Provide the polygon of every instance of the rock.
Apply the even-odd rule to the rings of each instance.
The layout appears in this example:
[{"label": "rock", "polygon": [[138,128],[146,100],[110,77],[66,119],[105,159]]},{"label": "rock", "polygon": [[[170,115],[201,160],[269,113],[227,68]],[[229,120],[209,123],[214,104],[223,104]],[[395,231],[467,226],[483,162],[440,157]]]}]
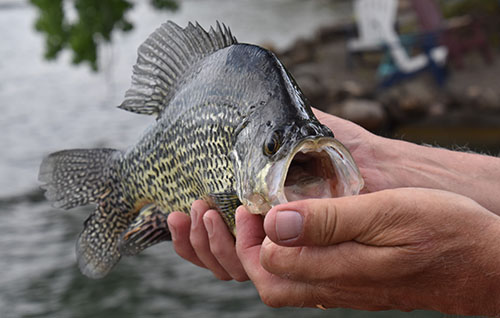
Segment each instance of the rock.
[{"label": "rock", "polygon": [[356,29],[356,25],[350,19],[346,19],[349,21],[339,21],[337,24],[329,26],[323,26],[318,29],[315,35],[316,41],[322,44],[329,42],[336,41],[345,41],[345,37],[352,33]]},{"label": "rock", "polygon": [[337,109],[331,107],[330,111],[336,115],[356,123],[369,130],[374,131],[379,130],[383,126],[387,119],[387,115],[382,105],[378,102],[370,100],[358,99],[349,99],[340,105]]},{"label": "rock", "polygon": [[365,95],[365,90],[358,82],[354,81],[345,81],[341,83],[340,87],[336,90],[334,95],[336,99],[340,101],[344,100],[348,98],[359,98]]},{"label": "rock", "polygon": [[429,115],[432,116],[436,117],[437,116],[441,116],[445,114],[447,110],[447,106],[444,103],[440,102],[436,102],[432,104],[431,104],[429,108]]},{"label": "rock", "polygon": [[363,87],[357,82],[353,81],[346,81],[342,83],[342,89],[346,92],[351,96],[358,97],[363,95],[364,93]]},{"label": "rock", "polygon": [[324,71],[324,67],[322,64],[318,63],[310,62],[312,63],[304,63],[296,65],[290,68],[290,70],[293,75],[297,80],[297,78],[306,77],[313,77],[317,80],[320,80],[322,76]]},{"label": "rock", "polygon": [[478,86],[472,85],[467,88],[465,94],[465,100],[470,106],[474,106],[486,110],[496,110],[496,111],[500,110],[500,95],[495,90],[490,87],[484,88]]},{"label": "rock", "polygon": [[492,110],[500,111],[500,94],[496,91],[490,87],[489,87],[485,89],[481,99],[480,100],[480,104],[482,108]]},{"label": "rock", "polygon": [[309,41],[303,39],[299,39],[290,50],[286,51],[284,55],[286,55],[289,65],[295,65],[307,62],[312,60],[314,56],[313,47]]},{"label": "rock", "polygon": [[307,98],[314,106],[319,107],[322,103],[324,98],[326,94],[326,89],[322,82],[315,77],[310,75],[302,76],[295,78],[299,87],[300,87],[302,91]]},{"label": "rock", "polygon": [[[404,122],[413,121],[420,118],[422,118],[431,113],[431,107],[438,103],[443,103],[443,95],[437,86],[431,81],[427,81],[425,77],[421,77],[392,87],[380,94],[379,99],[387,108],[392,118],[398,122]],[[439,108],[432,111],[440,112]]]},{"label": "rock", "polygon": [[481,88],[477,86],[473,85],[468,87],[467,86],[466,93],[466,97],[469,99],[473,100],[477,98],[481,95]]},{"label": "rock", "polygon": [[[401,126],[408,126],[434,121],[437,127],[446,120],[454,124],[449,118],[453,112],[463,112],[473,114],[482,114],[487,118],[500,119],[500,92],[497,79],[500,69],[500,63],[485,65],[480,59],[476,66],[457,71],[450,69],[449,76],[444,86],[437,86],[431,72],[424,72],[387,89],[380,90],[375,76],[381,56],[377,54],[367,55],[371,62],[354,67],[346,63],[346,43],[349,32],[355,29],[352,21],[340,23],[336,26],[322,28],[312,37],[298,41],[291,47],[278,53],[279,57],[293,75],[306,96],[314,107],[355,122],[377,133],[383,133],[389,136]],[[399,0],[406,2],[400,4],[401,8],[409,5],[409,0]],[[465,123],[469,124],[470,120],[463,116]],[[498,62],[500,55],[495,53]]]},{"label": "rock", "polygon": [[326,96],[328,89],[325,85],[325,83],[322,79],[322,70],[320,64],[312,63],[304,63],[295,66],[290,70],[295,79],[297,83],[305,95],[314,106],[320,108],[324,104],[324,100]]}]

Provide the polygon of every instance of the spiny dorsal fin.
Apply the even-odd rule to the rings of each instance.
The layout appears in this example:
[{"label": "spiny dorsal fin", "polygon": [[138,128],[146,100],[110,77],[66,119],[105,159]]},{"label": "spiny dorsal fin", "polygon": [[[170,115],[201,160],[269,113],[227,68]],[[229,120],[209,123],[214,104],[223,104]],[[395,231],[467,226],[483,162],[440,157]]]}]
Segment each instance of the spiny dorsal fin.
[{"label": "spiny dorsal fin", "polygon": [[198,24],[189,23],[187,27],[183,29],[173,22],[169,21],[160,26],[156,31],[151,34],[139,48],[137,61],[133,69],[132,84],[125,95],[125,99],[119,108],[136,113],[149,115],[158,114],[168,105],[176,85],[191,66],[198,61],[218,50],[238,42],[226,26],[217,22],[216,29],[212,28],[207,32]]}]

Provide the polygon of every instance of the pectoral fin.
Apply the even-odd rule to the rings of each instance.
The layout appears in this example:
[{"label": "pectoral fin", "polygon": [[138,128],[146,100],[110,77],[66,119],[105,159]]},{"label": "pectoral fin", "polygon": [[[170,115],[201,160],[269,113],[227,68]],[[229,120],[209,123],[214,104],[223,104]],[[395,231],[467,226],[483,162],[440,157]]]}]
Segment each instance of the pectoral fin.
[{"label": "pectoral fin", "polygon": [[168,215],[163,212],[155,205],[149,205],[142,209],[131,225],[122,234],[120,238],[118,247],[121,254],[125,256],[132,256],[139,253],[148,247],[166,240],[171,240],[171,235],[168,227],[167,220]]},{"label": "pectoral fin", "polygon": [[212,202],[215,207],[220,213],[226,223],[233,234],[235,233],[235,212],[237,208],[241,203],[235,191],[230,191],[232,192],[227,192],[212,194],[210,196]]}]

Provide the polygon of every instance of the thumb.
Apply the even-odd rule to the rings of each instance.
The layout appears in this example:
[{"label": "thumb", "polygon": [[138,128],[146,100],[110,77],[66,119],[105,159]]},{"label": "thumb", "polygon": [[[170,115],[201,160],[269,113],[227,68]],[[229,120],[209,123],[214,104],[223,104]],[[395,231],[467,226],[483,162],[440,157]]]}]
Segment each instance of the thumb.
[{"label": "thumb", "polygon": [[309,245],[326,246],[362,238],[373,237],[380,230],[384,218],[382,214],[391,209],[391,195],[387,196],[387,191],[362,195],[329,199],[315,199],[291,202],[276,206],[267,213],[264,223],[264,228],[267,236],[277,244],[285,246],[305,246]]}]

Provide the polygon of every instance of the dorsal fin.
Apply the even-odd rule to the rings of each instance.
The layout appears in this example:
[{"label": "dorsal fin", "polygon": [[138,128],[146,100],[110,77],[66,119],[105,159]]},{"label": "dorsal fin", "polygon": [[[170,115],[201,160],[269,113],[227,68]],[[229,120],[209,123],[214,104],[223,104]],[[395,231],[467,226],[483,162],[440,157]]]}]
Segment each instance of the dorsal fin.
[{"label": "dorsal fin", "polygon": [[184,74],[193,64],[216,51],[236,43],[236,39],[225,25],[217,22],[216,29],[212,28],[207,32],[198,24],[189,23],[187,27],[183,29],[173,22],[168,21],[155,30],[138,49],[138,57],[133,69],[132,83],[125,95],[125,99],[119,108],[136,113],[149,115],[158,114],[167,106],[173,95],[176,84],[180,81]]}]

